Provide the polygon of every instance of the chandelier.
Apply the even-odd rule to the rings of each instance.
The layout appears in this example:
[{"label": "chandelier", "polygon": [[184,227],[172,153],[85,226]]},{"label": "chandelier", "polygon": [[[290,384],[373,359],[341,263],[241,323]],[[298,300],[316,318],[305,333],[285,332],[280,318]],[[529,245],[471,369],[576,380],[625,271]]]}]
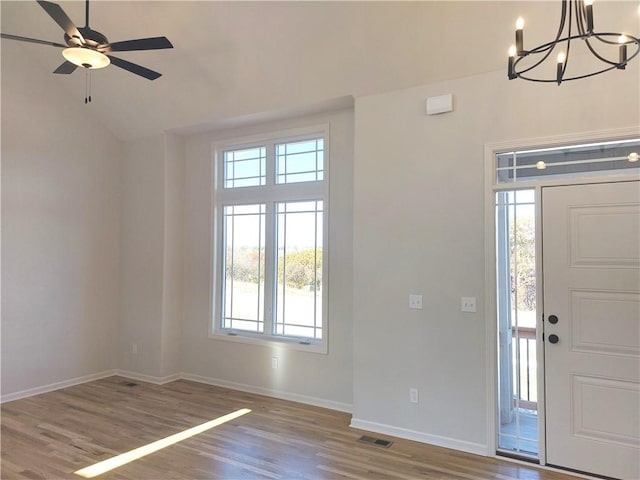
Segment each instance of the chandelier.
[{"label": "chandelier", "polygon": [[[517,78],[538,82],[554,82],[559,85],[564,81],[575,80],[590,77],[615,69],[624,70],[628,62],[640,53],[640,39],[625,33],[599,32],[594,31],[593,0],[562,0],[562,10],[559,26],[555,39],[528,50],[524,49],[524,19],[521,17],[516,20],[515,44],[509,48],[508,75],[509,80]],[[577,45],[593,55],[596,66],[591,70],[567,71],[570,51]],[[552,54],[555,54],[555,68],[553,68],[553,59]]]}]

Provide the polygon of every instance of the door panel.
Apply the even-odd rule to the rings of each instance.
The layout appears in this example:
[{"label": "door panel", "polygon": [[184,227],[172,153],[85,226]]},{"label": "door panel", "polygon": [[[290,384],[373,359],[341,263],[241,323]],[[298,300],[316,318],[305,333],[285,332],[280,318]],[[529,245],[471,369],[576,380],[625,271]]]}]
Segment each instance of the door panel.
[{"label": "door panel", "polygon": [[574,375],[572,390],[574,431],[576,435],[586,439],[605,442],[613,442],[632,447],[636,447],[640,428],[640,424],[620,415],[602,415],[601,410],[606,409],[614,409],[628,412],[637,407],[640,401],[640,391],[636,382],[614,380],[607,378],[590,377]]},{"label": "door panel", "polygon": [[[640,479],[640,182],[619,183],[550,187],[542,188],[543,281],[544,309],[547,464],[618,478]],[[556,315],[558,323],[549,323],[549,315]]]},{"label": "door panel", "polygon": [[[569,227],[569,245],[571,256],[571,267],[587,266],[600,267],[614,267],[637,269],[640,263],[638,256],[638,244],[634,242],[633,235],[620,235],[621,233],[638,231],[640,224],[637,205],[627,204],[602,205],[568,205]],[[577,186],[564,188],[577,188]],[[594,184],[587,187],[595,187]]]},{"label": "door panel", "polygon": [[[620,355],[638,358],[640,354],[640,295],[636,293],[601,291],[579,291],[573,290],[571,294],[571,346],[573,351],[597,353],[608,355]],[[602,328],[602,318],[607,318],[607,328]],[[615,317],[609,314],[613,311],[620,312]]]}]

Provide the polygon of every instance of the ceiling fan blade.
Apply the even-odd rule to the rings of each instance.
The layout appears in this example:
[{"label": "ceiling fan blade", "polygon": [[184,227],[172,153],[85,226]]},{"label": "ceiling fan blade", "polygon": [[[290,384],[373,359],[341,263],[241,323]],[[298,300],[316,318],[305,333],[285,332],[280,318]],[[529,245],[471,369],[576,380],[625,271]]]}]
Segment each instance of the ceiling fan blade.
[{"label": "ceiling fan blade", "polygon": [[109,46],[109,51],[118,52],[140,50],[152,50],[173,48],[173,46],[169,40],[165,37],[155,37],[151,38],[145,38],[111,43]]},{"label": "ceiling fan blade", "polygon": [[60,65],[53,73],[58,74],[70,74],[74,72],[76,70],[77,66],[69,61],[66,61]]},{"label": "ceiling fan blade", "polygon": [[36,0],[40,5],[62,28],[70,38],[76,37],[83,45],[85,43],[83,37],[80,33],[75,25],[70,19],[59,5],[54,3],[43,0]]},{"label": "ceiling fan blade", "polygon": [[25,37],[9,34],[0,33],[1,38],[26,42],[39,44],[48,45],[56,47],[66,48],[68,46],[59,43],[42,40]]},{"label": "ceiling fan blade", "polygon": [[121,68],[130,72],[151,80],[155,80],[161,76],[161,74],[141,66],[113,56],[107,55],[111,61],[111,63]]}]

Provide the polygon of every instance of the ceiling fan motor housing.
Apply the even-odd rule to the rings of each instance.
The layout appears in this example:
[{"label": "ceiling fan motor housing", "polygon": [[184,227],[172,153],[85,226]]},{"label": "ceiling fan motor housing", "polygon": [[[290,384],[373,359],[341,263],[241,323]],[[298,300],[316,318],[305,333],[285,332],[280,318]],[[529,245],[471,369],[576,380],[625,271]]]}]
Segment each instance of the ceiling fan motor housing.
[{"label": "ceiling fan motor housing", "polygon": [[86,27],[78,27],[78,30],[84,39],[84,43],[75,37],[70,37],[66,32],[64,36],[66,42],[71,47],[78,47],[76,46],[86,47],[100,51],[102,53],[108,50],[109,43],[106,36],[99,32]]}]

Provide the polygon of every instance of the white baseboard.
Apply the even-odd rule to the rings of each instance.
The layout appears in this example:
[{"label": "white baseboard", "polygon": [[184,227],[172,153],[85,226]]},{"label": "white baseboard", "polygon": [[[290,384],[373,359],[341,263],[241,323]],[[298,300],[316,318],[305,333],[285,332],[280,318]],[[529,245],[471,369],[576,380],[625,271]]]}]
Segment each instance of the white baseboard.
[{"label": "white baseboard", "polygon": [[0,403],[4,403],[29,397],[81,384],[113,376],[118,374],[118,370],[115,369],[87,375],[49,384],[20,391],[0,396]]},{"label": "white baseboard", "polygon": [[350,426],[354,428],[397,437],[437,446],[466,452],[483,456],[487,456],[487,445],[476,443],[435,435],[368,421],[355,418],[352,418]]},{"label": "white baseboard", "polygon": [[130,379],[149,383],[157,385],[163,385],[181,379],[182,375],[178,373],[162,377],[153,376],[124,370],[116,370],[115,375],[121,376]]},{"label": "white baseboard", "polygon": [[219,379],[186,373],[182,373],[181,378],[186,380],[247,392],[310,405],[348,413],[352,412],[352,405],[345,403],[328,400],[320,398],[303,395],[266,388]]},{"label": "white baseboard", "polygon": [[4,395],[0,398],[0,403],[3,403],[57,390],[116,375],[133,380],[145,382],[157,385],[161,385],[181,379],[253,393],[330,409],[350,413],[352,405],[319,398],[265,388],[218,379],[185,373],[178,373],[163,377],[159,377],[125,370],[114,369],[94,374],[88,375]]}]

